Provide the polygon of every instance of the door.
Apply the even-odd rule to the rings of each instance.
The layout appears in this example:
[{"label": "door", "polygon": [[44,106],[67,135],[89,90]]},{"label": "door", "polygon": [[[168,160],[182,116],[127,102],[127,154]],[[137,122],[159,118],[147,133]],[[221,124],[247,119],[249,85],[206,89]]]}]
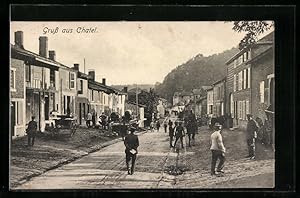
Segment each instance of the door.
[{"label": "door", "polygon": [[11,102],[11,136],[15,136],[15,132],[16,118],[15,120],[16,116],[16,114],[15,110],[16,112],[15,104],[16,106],[15,102]]},{"label": "door", "polygon": [[45,120],[49,120],[49,96],[45,96]]},{"label": "door", "polygon": [[270,90],[269,88],[270,92],[270,106],[271,104],[273,109],[272,110],[274,111],[275,100],[275,96],[274,93],[275,87],[274,78],[271,78],[270,83]]},{"label": "door", "polygon": [[79,123],[81,126],[82,122],[82,103],[79,103]]}]

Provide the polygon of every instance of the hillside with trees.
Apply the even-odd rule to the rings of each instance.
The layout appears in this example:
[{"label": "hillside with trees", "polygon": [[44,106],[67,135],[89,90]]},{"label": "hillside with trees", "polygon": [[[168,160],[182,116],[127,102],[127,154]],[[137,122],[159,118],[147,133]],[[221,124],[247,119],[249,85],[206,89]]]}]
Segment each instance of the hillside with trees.
[{"label": "hillside with trees", "polygon": [[155,83],[155,91],[159,96],[164,98],[171,102],[174,92],[179,91],[190,91],[205,85],[210,85],[216,81],[226,76],[226,67],[225,63],[235,54],[239,51],[236,47],[221,53],[212,55],[206,57],[201,54],[197,55],[183,64],[178,66],[169,73],[164,79],[162,83]]}]

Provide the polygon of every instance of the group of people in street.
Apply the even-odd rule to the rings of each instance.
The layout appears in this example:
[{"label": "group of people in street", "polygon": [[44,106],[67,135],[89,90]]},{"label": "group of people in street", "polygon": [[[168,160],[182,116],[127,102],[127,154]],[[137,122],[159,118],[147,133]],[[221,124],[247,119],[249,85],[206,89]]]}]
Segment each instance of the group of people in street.
[{"label": "group of people in street", "polygon": [[[163,123],[165,133],[169,132],[169,142],[170,148],[176,148],[176,144],[180,139],[181,148],[184,148],[183,139],[185,135],[185,127],[188,137],[188,144],[189,148],[192,145],[191,142],[195,143],[195,135],[198,129],[197,125],[197,121],[194,113],[191,110],[188,115],[185,117],[184,121],[177,119],[173,122],[170,118],[167,123],[167,118]],[[222,131],[223,125],[219,122],[214,122],[212,127],[213,131],[210,137],[211,144],[210,148],[211,152],[211,175],[223,175],[224,171],[225,157],[226,149],[223,142]],[[124,143],[125,147],[126,163],[128,174],[132,175],[134,173],[135,163],[138,151],[137,149],[139,146],[139,140],[138,136],[134,133],[138,126],[129,125],[124,116],[120,130],[120,134]],[[255,159],[256,154],[255,149],[257,133],[259,129],[259,124],[253,119],[253,115],[247,113],[247,119],[248,121],[246,129],[246,138],[248,149],[248,154],[246,157],[250,159]],[[37,123],[34,115],[31,120],[28,124],[26,131],[28,138],[28,146],[33,146],[37,132]],[[95,114],[88,113],[87,118],[87,122],[92,121]],[[158,132],[160,128],[160,123],[158,119],[155,124]],[[154,122],[152,122],[150,127],[152,132],[154,126]],[[99,118],[107,119],[104,113]],[[91,124],[87,124],[89,128]],[[175,142],[173,142],[175,136]],[[131,160],[131,166],[129,165]],[[217,161],[219,162],[217,166]]]},{"label": "group of people in street", "polygon": [[86,117],[86,124],[88,128],[95,128],[97,126],[97,122],[98,122],[102,129],[108,129],[109,127],[109,121],[110,121],[108,116],[103,112],[102,113],[99,117],[99,120],[97,117],[97,113],[95,112],[88,112],[87,116]]}]

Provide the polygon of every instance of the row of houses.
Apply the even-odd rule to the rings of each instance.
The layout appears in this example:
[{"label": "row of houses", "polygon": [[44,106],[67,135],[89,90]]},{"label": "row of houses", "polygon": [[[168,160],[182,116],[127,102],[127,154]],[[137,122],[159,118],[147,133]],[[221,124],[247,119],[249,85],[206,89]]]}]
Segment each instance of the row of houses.
[{"label": "row of houses", "polygon": [[18,30],[15,34],[15,45],[11,44],[10,75],[10,95],[11,137],[24,136],[26,124],[30,121],[31,117],[35,115],[38,125],[38,129],[43,132],[46,126],[50,121],[51,113],[56,112],[59,114],[68,114],[77,116],[78,125],[85,125],[85,119],[88,112],[94,113],[99,116],[104,112],[107,116],[112,112],[116,112],[123,116],[125,109],[126,90],[121,91],[106,85],[106,80],[104,77],[101,83],[96,81],[95,76],[95,71],[91,70],[86,74],[79,71],[79,64],[75,64],[71,67],[63,64],[57,61],[55,51],[48,49],[48,38],[44,36],[39,37],[39,53],[37,54],[25,49],[23,42],[23,32]]},{"label": "row of houses", "polygon": [[211,117],[217,117],[224,116],[233,120],[233,127],[245,128],[247,123],[246,115],[250,114],[254,115],[254,118],[266,119],[266,111],[272,114],[273,120],[274,121],[275,92],[274,57],[274,32],[272,32],[253,44],[241,50],[231,58],[224,64],[227,68],[227,72],[225,77],[208,86],[203,86],[199,89],[195,89],[191,92],[175,92],[173,99],[173,105],[181,105],[190,106],[198,117],[208,116]]}]

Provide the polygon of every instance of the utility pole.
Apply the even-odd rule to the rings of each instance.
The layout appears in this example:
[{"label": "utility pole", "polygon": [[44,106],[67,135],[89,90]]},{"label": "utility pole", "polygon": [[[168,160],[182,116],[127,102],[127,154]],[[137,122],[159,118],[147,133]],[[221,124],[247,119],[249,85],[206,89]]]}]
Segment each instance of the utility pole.
[{"label": "utility pole", "polygon": [[136,83],[136,104],[137,118],[138,118],[139,113],[138,100],[138,86]]},{"label": "utility pole", "polygon": [[85,73],[85,57],[84,59],[84,75]]}]

